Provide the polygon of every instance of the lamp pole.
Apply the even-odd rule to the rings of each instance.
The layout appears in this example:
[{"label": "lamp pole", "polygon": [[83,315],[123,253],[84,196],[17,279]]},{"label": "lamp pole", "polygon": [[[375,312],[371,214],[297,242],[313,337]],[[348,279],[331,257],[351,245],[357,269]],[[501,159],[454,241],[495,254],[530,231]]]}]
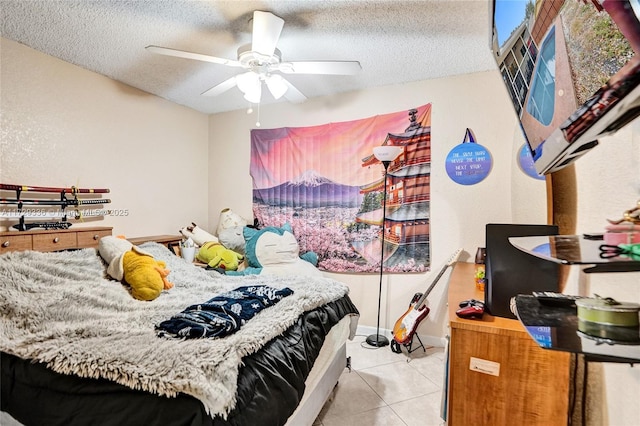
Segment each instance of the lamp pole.
[{"label": "lamp pole", "polygon": [[379,277],[379,291],[377,315],[377,320],[376,335],[369,335],[366,339],[366,341],[370,346],[381,347],[388,345],[389,341],[386,337],[379,334],[381,303],[381,298],[383,274],[384,248],[385,236],[386,203],[387,193],[387,172],[390,161],[382,161],[384,168],[384,188],[382,205],[383,205],[382,225],[381,242],[381,251]]}]

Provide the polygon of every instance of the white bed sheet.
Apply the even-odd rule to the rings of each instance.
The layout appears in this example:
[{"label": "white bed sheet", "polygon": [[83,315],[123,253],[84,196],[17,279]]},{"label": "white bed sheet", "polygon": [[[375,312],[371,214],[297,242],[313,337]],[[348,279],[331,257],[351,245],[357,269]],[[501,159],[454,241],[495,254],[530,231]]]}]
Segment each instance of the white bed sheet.
[{"label": "white bed sheet", "polygon": [[355,335],[359,316],[351,315],[343,318],[330,330],[326,337],[325,341],[305,383],[306,387],[301,401],[296,410],[288,419],[286,426],[301,426],[312,425],[331,394],[340,377],[347,365],[346,343],[347,339],[351,340]]}]

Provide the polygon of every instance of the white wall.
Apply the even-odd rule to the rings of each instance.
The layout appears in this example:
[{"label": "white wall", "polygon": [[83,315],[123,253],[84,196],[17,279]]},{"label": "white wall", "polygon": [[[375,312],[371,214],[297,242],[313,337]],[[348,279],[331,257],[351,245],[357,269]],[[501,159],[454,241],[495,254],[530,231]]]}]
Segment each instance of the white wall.
[{"label": "white wall", "polygon": [[[122,234],[128,237],[165,234],[177,234],[179,229],[193,221],[207,225],[208,169],[208,119],[206,115],[172,103],[36,51],[25,46],[3,38],[1,42],[1,84],[0,183],[39,186],[70,186],[108,188],[112,191],[104,197],[113,201],[104,208],[128,211],[128,216],[106,216],[103,221],[91,221],[73,226],[112,226],[116,235]],[[0,222],[5,227],[15,222]]]},{"label": "white wall", "polygon": [[[612,136],[600,140],[600,145],[576,162],[576,170],[578,189],[578,210],[577,232],[603,232],[608,219],[616,220],[622,217],[624,211],[634,208],[640,200],[640,119],[635,121]],[[601,409],[609,425],[637,425],[640,414],[640,368],[622,364],[602,364],[603,402]],[[580,274],[580,267],[573,267],[574,289],[586,295],[598,294],[604,297],[611,297],[620,301],[640,303],[640,272],[624,273]],[[600,409],[592,406],[592,411]]]},{"label": "white wall", "polygon": [[[517,122],[499,74],[495,71],[378,88],[308,101],[300,105],[282,103],[262,107],[260,113],[261,128],[298,127],[359,119],[381,114],[405,110],[431,102],[433,106],[432,121],[431,235],[433,267],[430,273],[389,275],[384,276],[381,327],[391,329],[396,320],[405,312],[414,293],[425,290],[446,260],[461,246],[466,251],[463,260],[471,261],[478,246],[484,246],[484,225],[489,222],[510,222],[520,220],[529,223],[544,223],[546,219],[545,182],[528,177],[518,169],[514,155],[523,142],[521,135],[515,132]],[[256,112],[248,116],[244,110],[210,116],[211,133],[209,183],[210,190],[209,205],[212,227],[217,225],[217,213],[228,206],[244,217],[252,218],[252,181],[249,173],[250,129],[255,128]],[[488,177],[479,184],[468,186],[459,185],[450,180],[445,170],[445,159],[449,151],[464,140],[466,127],[472,129],[478,142],[492,153],[493,167]],[[352,299],[361,312],[360,325],[375,327],[379,277],[375,275],[326,274],[349,285]],[[428,297],[432,311],[418,329],[421,337],[431,336],[430,342],[438,342],[445,332],[446,320],[446,274]]]}]

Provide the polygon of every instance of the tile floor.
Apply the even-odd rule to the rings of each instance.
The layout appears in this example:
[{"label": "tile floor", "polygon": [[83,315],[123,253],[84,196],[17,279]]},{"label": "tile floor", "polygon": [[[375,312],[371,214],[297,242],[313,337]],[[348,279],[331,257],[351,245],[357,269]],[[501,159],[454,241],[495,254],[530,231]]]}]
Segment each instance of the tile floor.
[{"label": "tile floor", "polygon": [[313,426],[438,426],[446,424],[440,416],[444,374],[444,350],[440,347],[427,347],[426,352],[421,349],[416,350],[409,354],[405,350],[400,354],[393,353],[389,347],[373,348],[366,344],[364,335],[359,335],[347,343],[347,356],[351,357],[352,371],[345,369],[341,377],[332,397],[325,405]]}]

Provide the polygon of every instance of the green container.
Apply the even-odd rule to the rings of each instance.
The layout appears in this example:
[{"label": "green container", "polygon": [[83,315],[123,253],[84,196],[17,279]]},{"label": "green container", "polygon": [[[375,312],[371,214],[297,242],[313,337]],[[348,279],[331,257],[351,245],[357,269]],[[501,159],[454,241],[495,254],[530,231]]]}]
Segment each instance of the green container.
[{"label": "green container", "polygon": [[609,326],[638,327],[639,321],[640,304],[618,302],[610,298],[585,298],[576,300],[578,320]]},{"label": "green container", "polygon": [[593,322],[578,320],[578,330],[588,336],[610,340],[616,343],[621,343],[640,344],[640,328],[637,326],[633,327],[619,326],[615,326],[593,323]]}]

